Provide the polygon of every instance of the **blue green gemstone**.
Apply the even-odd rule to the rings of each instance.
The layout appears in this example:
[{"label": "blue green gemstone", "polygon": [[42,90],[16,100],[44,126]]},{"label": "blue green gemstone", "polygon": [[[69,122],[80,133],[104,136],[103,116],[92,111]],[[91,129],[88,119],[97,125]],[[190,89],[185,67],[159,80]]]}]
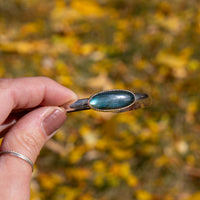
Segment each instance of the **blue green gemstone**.
[{"label": "blue green gemstone", "polygon": [[126,90],[112,90],[110,91],[106,91],[98,93],[90,98],[89,100],[89,104],[93,109],[100,110],[110,111],[111,110],[120,109],[128,106],[134,102],[135,101],[135,97],[134,94]]}]

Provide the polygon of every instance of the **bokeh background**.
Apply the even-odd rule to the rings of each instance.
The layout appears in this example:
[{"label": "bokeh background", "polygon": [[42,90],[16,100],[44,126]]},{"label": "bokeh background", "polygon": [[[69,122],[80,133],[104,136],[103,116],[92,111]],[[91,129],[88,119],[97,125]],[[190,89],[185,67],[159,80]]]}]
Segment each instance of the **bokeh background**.
[{"label": "bokeh background", "polygon": [[38,158],[33,175],[31,186],[31,200],[152,200],[200,200],[200,103],[199,99],[200,73],[200,2],[196,0],[95,0],[0,0],[0,77],[46,76],[51,78],[75,91],[80,98],[87,97],[96,92],[108,89],[127,89],[137,92],[145,92],[152,96],[152,104],[149,108],[118,114],[89,111],[68,114],[68,119],[52,140],[48,142]]}]

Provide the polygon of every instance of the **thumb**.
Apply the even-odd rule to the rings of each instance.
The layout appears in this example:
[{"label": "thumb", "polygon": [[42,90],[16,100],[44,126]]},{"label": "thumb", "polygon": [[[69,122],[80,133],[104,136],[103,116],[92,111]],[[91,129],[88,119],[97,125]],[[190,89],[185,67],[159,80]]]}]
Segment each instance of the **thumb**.
[{"label": "thumb", "polygon": [[[55,132],[64,122],[66,118],[66,112],[64,109],[57,107],[43,107],[35,110],[29,113],[20,119],[9,131],[5,136],[2,143],[1,147],[1,151],[14,151],[22,154],[27,157],[34,163],[41,149],[45,143]],[[8,154],[3,154],[5,155],[0,156],[0,192],[3,199],[29,199],[30,195],[30,182],[32,170],[30,164],[17,157],[12,156]]]}]

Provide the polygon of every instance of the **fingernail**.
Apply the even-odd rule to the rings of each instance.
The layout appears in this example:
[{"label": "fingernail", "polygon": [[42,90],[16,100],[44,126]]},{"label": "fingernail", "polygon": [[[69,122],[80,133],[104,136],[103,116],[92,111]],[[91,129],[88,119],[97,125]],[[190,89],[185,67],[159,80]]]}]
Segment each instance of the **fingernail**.
[{"label": "fingernail", "polygon": [[66,111],[65,113],[64,109],[58,108],[54,110],[49,114],[45,117],[42,123],[42,125],[47,136],[49,136],[53,133],[65,122],[66,118]]}]

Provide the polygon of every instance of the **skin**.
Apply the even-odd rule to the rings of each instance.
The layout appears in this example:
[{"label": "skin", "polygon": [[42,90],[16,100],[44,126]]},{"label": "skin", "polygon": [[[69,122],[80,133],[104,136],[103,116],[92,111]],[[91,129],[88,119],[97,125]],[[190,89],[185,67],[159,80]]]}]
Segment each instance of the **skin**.
[{"label": "skin", "polygon": [[[0,137],[4,137],[1,144],[0,151],[13,150],[26,156],[35,163],[35,161],[41,149],[47,140],[51,138],[55,132],[55,127],[57,128],[66,120],[66,112],[62,105],[66,106],[77,100],[77,96],[70,90],[62,86],[49,78],[41,77],[28,77],[30,78],[7,79],[0,79]],[[26,200],[30,199],[30,185],[32,170],[30,165],[22,159],[6,154],[0,156],[0,198],[6,200]],[[12,111],[16,109],[23,109],[36,107],[41,106],[18,118],[15,124],[6,133],[2,131],[4,128],[8,118],[12,121],[15,117],[15,114],[10,115]],[[45,120],[51,114],[57,112],[56,119],[57,119],[48,124]],[[52,133],[48,131],[54,131]]]}]

